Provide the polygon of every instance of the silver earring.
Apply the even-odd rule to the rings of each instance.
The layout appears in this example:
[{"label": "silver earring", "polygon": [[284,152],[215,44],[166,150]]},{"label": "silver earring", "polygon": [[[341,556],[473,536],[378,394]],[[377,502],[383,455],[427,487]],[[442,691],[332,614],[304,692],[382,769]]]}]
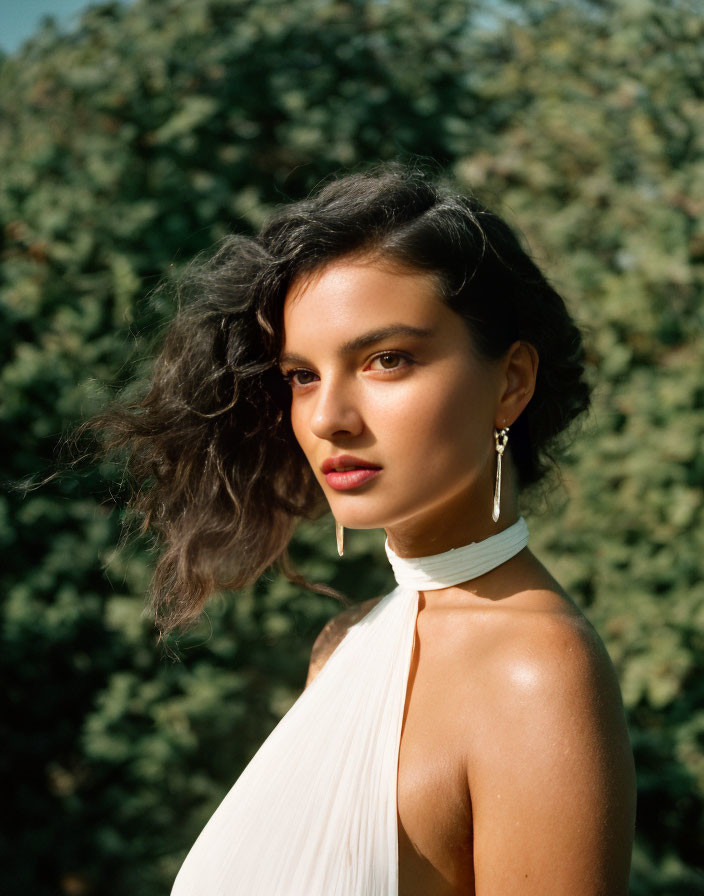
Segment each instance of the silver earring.
[{"label": "silver earring", "polygon": [[505,427],[499,430],[494,429],[495,445],[497,456],[497,468],[492,518],[494,522],[498,521],[500,515],[501,483],[502,457],[508,441],[508,437],[509,427]]},{"label": "silver earring", "polygon": [[344,546],[344,528],[340,522],[336,521],[336,537],[338,554],[341,558],[343,556]]}]

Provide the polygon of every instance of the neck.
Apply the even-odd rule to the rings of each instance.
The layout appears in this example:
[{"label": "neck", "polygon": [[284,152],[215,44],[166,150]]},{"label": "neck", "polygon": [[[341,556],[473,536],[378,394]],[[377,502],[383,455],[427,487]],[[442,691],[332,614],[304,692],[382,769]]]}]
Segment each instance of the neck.
[{"label": "neck", "polygon": [[475,542],[480,542],[505,530],[517,522],[520,517],[516,509],[503,508],[498,522],[494,523],[489,512],[481,521],[463,516],[449,513],[443,504],[444,512],[425,519],[420,523],[413,521],[387,527],[385,531],[388,544],[399,557],[421,557],[437,554]]},{"label": "neck", "polygon": [[443,496],[436,504],[425,507],[421,513],[393,522],[385,527],[386,538],[393,551],[400,557],[418,557],[432,555],[484,540],[504,530],[516,522],[520,516],[512,469],[509,463],[505,470],[500,517],[496,524],[492,519],[491,513],[493,498],[494,480],[486,480],[461,489],[451,497]]}]

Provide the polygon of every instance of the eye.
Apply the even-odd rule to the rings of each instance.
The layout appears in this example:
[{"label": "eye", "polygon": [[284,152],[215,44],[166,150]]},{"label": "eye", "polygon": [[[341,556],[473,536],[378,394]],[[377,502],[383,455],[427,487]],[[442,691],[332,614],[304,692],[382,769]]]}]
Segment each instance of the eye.
[{"label": "eye", "polygon": [[283,377],[292,387],[299,386],[303,386],[307,385],[315,380],[315,374],[308,370],[298,368],[300,369],[294,369],[287,372],[282,372]]},{"label": "eye", "polygon": [[392,352],[388,351],[379,354],[370,360],[370,369],[383,370],[394,370],[412,363],[411,359],[404,355],[398,352]]}]

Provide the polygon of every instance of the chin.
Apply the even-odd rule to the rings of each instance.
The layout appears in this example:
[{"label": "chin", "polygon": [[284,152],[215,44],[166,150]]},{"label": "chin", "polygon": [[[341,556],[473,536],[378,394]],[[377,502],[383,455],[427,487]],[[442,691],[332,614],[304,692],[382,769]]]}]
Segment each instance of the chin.
[{"label": "chin", "polygon": [[386,529],[417,515],[420,510],[416,507],[390,507],[388,505],[378,511],[354,512],[347,508],[347,512],[341,509],[339,515],[332,511],[336,520],[346,528],[360,530]]},{"label": "chin", "polygon": [[338,517],[333,514],[336,521],[340,523],[344,528],[352,530],[363,530],[384,529],[388,524],[388,520],[374,518],[373,520],[361,519],[357,517],[350,518]]},{"label": "chin", "polygon": [[351,529],[361,530],[384,529],[390,522],[390,516],[388,512],[381,513],[365,512],[350,512],[349,507],[346,513],[342,508],[337,513],[332,506],[331,511],[336,521],[346,528]]}]

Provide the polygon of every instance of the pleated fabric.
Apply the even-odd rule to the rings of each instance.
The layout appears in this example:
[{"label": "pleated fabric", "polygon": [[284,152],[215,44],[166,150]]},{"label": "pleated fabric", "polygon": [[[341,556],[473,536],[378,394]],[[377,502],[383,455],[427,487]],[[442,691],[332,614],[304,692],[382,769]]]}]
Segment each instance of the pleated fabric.
[{"label": "pleated fabric", "polygon": [[384,597],[360,622],[350,628],[325,665],[266,740],[204,828],[177,876],[171,896],[387,896],[398,893],[397,763],[406,688],[409,674],[419,593],[399,587]]},{"label": "pleated fabric", "polygon": [[415,633],[419,590],[435,590],[465,581],[499,565],[520,551],[529,537],[523,518],[512,526],[483,541],[431,557],[403,559],[386,549],[399,585],[347,632],[324,666],[261,746],[205,827],[186,858],[173,886],[172,896],[398,896],[397,772],[402,722]]},{"label": "pleated fabric", "polygon": [[385,550],[398,584],[421,591],[428,590],[437,590],[474,579],[497,567],[524,548],[528,542],[529,532],[525,519],[521,516],[517,522],[497,534],[480,541],[433,555],[415,558],[404,558],[397,556],[386,539]]}]

